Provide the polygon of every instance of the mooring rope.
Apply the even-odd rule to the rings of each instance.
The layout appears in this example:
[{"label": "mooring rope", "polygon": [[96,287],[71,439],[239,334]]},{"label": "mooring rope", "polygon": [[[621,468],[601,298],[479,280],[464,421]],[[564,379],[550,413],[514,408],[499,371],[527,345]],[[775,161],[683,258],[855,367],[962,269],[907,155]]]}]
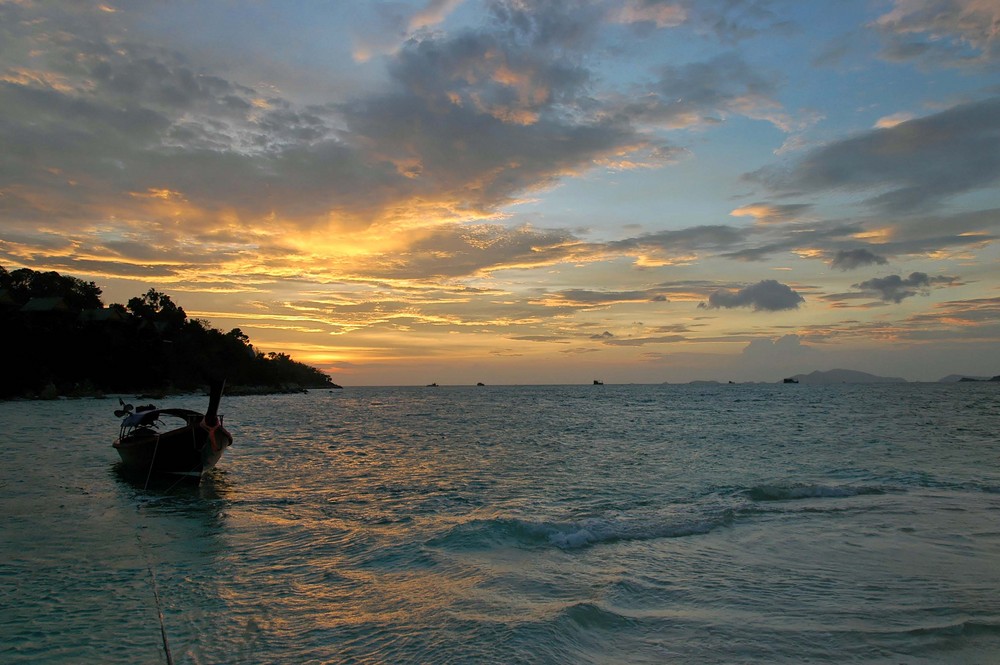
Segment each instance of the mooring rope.
[{"label": "mooring rope", "polygon": [[152,583],[152,588],[155,600],[162,641],[167,664],[173,665],[173,660],[169,645],[158,587],[158,585],[153,565],[148,554],[144,548],[142,541],[138,533],[136,535],[137,541],[146,559],[147,569],[149,571]]},{"label": "mooring rope", "polygon": [[[155,600],[163,647],[168,665],[173,665],[173,661],[166,630],[164,616],[154,567],[148,553],[144,547],[140,535],[136,532],[136,539],[145,558],[152,583],[152,588]],[[151,460],[143,490],[147,491],[154,467],[161,435],[157,432],[153,456]],[[177,484],[184,480],[184,476],[180,476],[166,491],[170,492]],[[194,430],[192,427],[192,443],[197,448],[197,442]],[[198,467],[192,468],[192,472]]]},{"label": "mooring rope", "polygon": [[155,463],[156,456],[158,451],[158,447],[160,440],[160,435],[158,432],[156,435],[156,442],[154,446],[154,453],[151,460],[147,474],[146,481],[144,487],[144,491],[148,489],[149,482]]}]

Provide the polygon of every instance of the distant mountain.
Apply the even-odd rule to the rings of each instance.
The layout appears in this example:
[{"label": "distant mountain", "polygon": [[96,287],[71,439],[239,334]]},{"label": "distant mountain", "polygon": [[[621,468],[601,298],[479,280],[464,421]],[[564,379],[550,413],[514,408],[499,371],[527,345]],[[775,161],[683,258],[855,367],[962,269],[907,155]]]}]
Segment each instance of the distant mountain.
[{"label": "distant mountain", "polygon": [[906,379],[895,377],[883,377],[856,370],[835,369],[827,371],[815,371],[808,374],[801,374],[790,377],[803,384],[830,384],[853,383],[905,383]]},{"label": "distant mountain", "polygon": [[971,380],[974,381],[989,381],[994,379],[997,377],[982,376],[973,376],[961,374],[952,374],[938,379],[938,382],[945,383],[952,383]]}]

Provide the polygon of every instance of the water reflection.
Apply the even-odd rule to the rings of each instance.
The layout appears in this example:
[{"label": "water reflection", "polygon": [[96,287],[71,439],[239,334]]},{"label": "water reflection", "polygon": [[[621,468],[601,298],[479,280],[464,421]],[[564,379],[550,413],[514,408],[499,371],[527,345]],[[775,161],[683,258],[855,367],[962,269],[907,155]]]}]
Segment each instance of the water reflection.
[{"label": "water reflection", "polygon": [[110,465],[110,470],[121,486],[126,487],[133,491],[134,496],[146,495],[152,497],[178,497],[197,498],[207,500],[224,500],[231,494],[231,485],[226,476],[225,472],[217,469],[212,470],[199,477],[195,476],[156,474],[150,476],[134,471],[120,461]]}]

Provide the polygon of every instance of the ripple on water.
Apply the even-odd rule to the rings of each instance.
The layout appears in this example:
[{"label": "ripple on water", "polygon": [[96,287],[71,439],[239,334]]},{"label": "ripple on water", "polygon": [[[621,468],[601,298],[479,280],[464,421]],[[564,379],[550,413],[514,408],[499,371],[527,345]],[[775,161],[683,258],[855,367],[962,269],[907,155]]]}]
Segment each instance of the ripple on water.
[{"label": "ripple on water", "polygon": [[164,662],[150,570],[158,582],[166,631],[177,662],[457,663],[988,662],[1000,649],[1000,604],[995,589],[1000,536],[991,525],[1000,506],[994,440],[1000,401],[995,385],[894,387],[652,386],[378,389],[224,399],[226,422],[237,439],[218,469],[200,487],[136,487],[114,473],[112,399],[58,403],[0,403],[5,439],[0,462],[0,663]]}]

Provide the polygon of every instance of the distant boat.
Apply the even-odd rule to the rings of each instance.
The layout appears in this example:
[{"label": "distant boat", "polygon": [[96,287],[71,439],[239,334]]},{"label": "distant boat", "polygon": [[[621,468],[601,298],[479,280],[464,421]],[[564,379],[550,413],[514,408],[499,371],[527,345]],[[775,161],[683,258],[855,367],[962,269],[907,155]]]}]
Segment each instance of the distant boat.
[{"label": "distant boat", "polygon": [[594,381],[593,379],[593,385],[604,385],[603,381],[595,379]]},{"label": "distant boat", "polygon": [[203,473],[215,467],[226,448],[233,444],[233,437],[225,428],[218,410],[225,382],[220,380],[211,384],[208,409],[204,414],[190,409],[176,408],[157,409],[151,405],[132,410],[132,406],[122,403],[123,410],[115,410],[116,416],[123,417],[118,438],[113,444],[128,470],[149,477],[155,474],[177,474],[199,479]]},{"label": "distant boat", "polygon": [[426,388],[427,387],[438,387],[438,385],[435,381],[435,383],[427,384]]},{"label": "distant boat", "polygon": [[799,382],[800,381],[794,378],[785,378],[782,383],[789,384],[798,384]]},{"label": "distant boat", "polygon": [[485,384],[481,382],[477,382],[477,386],[481,387],[484,386],[485,386]]}]

